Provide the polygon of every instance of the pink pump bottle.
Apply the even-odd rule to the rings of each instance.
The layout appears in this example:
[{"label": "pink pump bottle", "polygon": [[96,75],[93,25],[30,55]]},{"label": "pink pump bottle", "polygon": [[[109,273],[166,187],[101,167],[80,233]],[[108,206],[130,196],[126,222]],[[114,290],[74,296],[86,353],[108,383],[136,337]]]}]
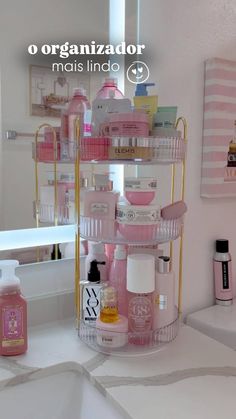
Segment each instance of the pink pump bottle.
[{"label": "pink pump bottle", "polygon": [[126,249],[124,245],[117,245],[115,249],[114,255],[114,259],[111,266],[110,272],[110,276],[109,281],[111,286],[117,290],[118,298],[118,310],[119,314],[126,316],[128,311],[127,308],[127,289],[126,285],[127,273],[127,256]]},{"label": "pink pump bottle", "polygon": [[229,244],[228,240],[222,239],[220,240],[216,240],[216,250],[213,261],[214,274],[215,292],[216,304],[221,305],[227,306],[233,304],[232,274],[232,267],[231,256],[229,252]]},{"label": "pink pump bottle", "polygon": [[19,262],[15,260],[5,260],[0,262],[0,270],[1,274],[0,281],[0,322],[1,326],[0,331],[0,355],[9,356],[19,355],[25,353],[27,349],[27,302],[21,294],[20,285],[20,280],[15,275],[15,269],[19,264]]}]

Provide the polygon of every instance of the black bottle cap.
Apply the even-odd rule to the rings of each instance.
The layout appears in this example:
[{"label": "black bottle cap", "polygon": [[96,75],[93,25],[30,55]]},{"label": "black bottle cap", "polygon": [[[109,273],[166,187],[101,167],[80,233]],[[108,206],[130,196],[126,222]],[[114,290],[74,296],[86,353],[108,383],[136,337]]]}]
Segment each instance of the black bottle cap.
[{"label": "black bottle cap", "polygon": [[229,241],[225,239],[218,239],[220,240],[216,240],[216,252],[219,253],[228,253],[229,249]]},{"label": "black bottle cap", "polygon": [[90,264],[90,271],[88,273],[88,280],[89,282],[98,283],[100,282],[100,271],[98,269],[98,265],[104,265],[107,263],[105,262],[99,262],[96,260],[92,260]]}]

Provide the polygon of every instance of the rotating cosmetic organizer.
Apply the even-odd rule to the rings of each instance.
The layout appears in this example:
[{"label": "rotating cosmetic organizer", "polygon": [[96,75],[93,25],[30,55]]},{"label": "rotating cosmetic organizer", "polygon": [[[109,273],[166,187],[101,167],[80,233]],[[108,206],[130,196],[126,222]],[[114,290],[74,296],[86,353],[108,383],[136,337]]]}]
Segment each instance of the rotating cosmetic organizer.
[{"label": "rotating cosmetic organizer", "polygon": [[[80,167],[83,163],[102,164],[165,165],[169,165],[172,172],[170,191],[170,197],[171,203],[176,202],[176,191],[180,192],[180,200],[184,201],[185,189],[185,162],[187,139],[187,124],[185,118],[181,117],[176,121],[176,129],[182,125],[183,131],[182,138],[152,137],[95,137],[77,138],[77,148],[75,169],[76,175],[76,210],[78,226],[76,240],[76,271],[75,280],[76,304],[79,333],[80,339],[93,349],[106,354],[127,355],[150,353],[157,351],[160,346],[173,340],[178,332],[179,319],[182,309],[182,270],[183,248],[183,217],[168,220],[160,218],[156,224],[144,229],[133,229],[126,234],[117,223],[103,219],[98,219],[80,214],[80,181],[79,177]],[[178,300],[174,320],[164,327],[140,334],[137,345],[137,333],[128,332],[125,323],[118,332],[103,330],[101,323],[98,327],[85,323],[81,317],[80,270],[79,247],[80,237],[96,242],[131,245],[151,245],[169,243],[169,253],[172,261],[174,250],[173,241],[179,239],[178,268]],[[181,164],[181,184],[177,185],[176,165]],[[113,343],[109,348],[109,335]],[[106,345],[102,341],[105,335],[107,340]]]}]

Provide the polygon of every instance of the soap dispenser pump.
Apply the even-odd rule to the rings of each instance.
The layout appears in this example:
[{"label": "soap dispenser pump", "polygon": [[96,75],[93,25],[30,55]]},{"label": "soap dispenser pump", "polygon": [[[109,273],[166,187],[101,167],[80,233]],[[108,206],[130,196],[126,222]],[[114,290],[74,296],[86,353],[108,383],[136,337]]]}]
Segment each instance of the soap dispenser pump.
[{"label": "soap dispenser pump", "polygon": [[19,278],[15,276],[15,270],[19,263],[17,260],[2,260],[0,263],[0,322],[1,326],[0,331],[0,355],[8,356],[19,355],[25,353],[27,349],[27,303],[23,296],[21,295],[20,282]]},{"label": "soap dispenser pump", "polygon": [[100,312],[100,291],[103,286],[100,282],[100,272],[97,265],[105,265],[105,262],[99,262],[96,260],[92,260],[90,263],[90,269],[88,273],[87,281],[81,283],[82,288],[81,293],[82,300],[81,303],[82,310],[81,317],[85,324],[95,325],[96,320]]}]

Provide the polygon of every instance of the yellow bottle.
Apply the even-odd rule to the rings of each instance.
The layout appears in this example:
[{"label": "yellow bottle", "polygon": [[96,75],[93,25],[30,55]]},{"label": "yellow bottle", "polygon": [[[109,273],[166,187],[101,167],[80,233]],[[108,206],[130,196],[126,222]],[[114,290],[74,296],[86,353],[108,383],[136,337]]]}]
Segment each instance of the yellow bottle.
[{"label": "yellow bottle", "polygon": [[118,310],[118,303],[117,292],[115,288],[113,287],[108,286],[103,288],[100,293],[100,320],[105,323],[111,323],[115,322],[119,319]]},{"label": "yellow bottle", "polygon": [[152,131],[153,123],[153,117],[156,112],[157,112],[158,100],[158,96],[156,95],[148,96],[148,94],[147,87],[156,85],[154,84],[156,83],[140,83],[142,84],[137,84],[134,99],[133,97],[134,103],[134,107],[139,110],[143,110],[147,113],[149,121],[149,128],[150,132]]}]

